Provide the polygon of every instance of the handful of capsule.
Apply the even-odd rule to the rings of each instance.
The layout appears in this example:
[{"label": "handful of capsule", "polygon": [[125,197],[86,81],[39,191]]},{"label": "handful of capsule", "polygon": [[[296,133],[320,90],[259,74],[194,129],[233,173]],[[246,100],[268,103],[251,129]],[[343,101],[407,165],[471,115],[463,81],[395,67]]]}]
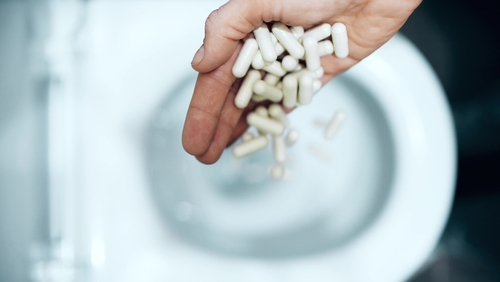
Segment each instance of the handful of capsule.
[{"label": "handful of capsule", "polygon": [[242,142],[233,148],[233,156],[240,158],[265,148],[269,142],[267,135],[271,136],[276,164],[271,170],[271,176],[276,179],[282,178],[284,173],[283,163],[286,159],[286,147],[294,144],[299,137],[299,133],[296,129],[292,129],[285,135],[285,130],[289,124],[284,109],[309,104],[313,96],[322,86],[320,79],[324,73],[320,60],[322,56],[335,54],[338,58],[346,58],[349,52],[347,32],[344,24],[338,23],[331,25],[327,23],[322,24],[305,31],[303,27],[297,26],[290,27],[280,22],[274,22],[270,30],[267,24],[263,23],[253,30],[253,37],[246,40],[232,68],[233,76],[244,79],[235,97],[235,105],[239,108],[246,108],[251,100],[258,102],[267,100],[273,102],[268,108],[260,106],[246,116],[248,124],[257,128],[259,135],[254,137],[249,131],[242,135]]}]

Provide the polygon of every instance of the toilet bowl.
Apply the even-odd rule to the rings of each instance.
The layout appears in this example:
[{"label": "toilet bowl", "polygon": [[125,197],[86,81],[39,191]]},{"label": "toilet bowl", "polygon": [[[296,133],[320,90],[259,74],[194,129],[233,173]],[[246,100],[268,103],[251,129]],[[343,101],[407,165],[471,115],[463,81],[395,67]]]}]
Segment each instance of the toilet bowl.
[{"label": "toilet bowl", "polygon": [[[107,2],[95,1],[88,4],[76,44],[81,55],[76,62],[77,102],[73,104],[72,121],[80,137],[73,147],[77,157],[71,159],[78,184],[71,195],[77,203],[69,207],[68,220],[78,218],[78,224],[67,224],[62,233],[75,255],[85,266],[90,281],[405,281],[423,265],[436,245],[447,219],[453,195],[456,157],[454,135],[450,112],[441,86],[432,69],[412,43],[399,34],[369,57],[328,84],[316,94],[311,105],[301,107],[289,115],[291,126],[299,129],[302,138],[288,150],[287,173],[282,181],[271,180],[267,171],[273,163],[270,148],[243,159],[234,159],[228,149],[214,166],[201,165],[181,148],[180,134],[196,76],[189,63],[203,39],[204,22],[208,14],[224,3],[219,1],[139,1]],[[339,110],[343,110],[348,117],[333,140],[324,140],[321,125]]]}]

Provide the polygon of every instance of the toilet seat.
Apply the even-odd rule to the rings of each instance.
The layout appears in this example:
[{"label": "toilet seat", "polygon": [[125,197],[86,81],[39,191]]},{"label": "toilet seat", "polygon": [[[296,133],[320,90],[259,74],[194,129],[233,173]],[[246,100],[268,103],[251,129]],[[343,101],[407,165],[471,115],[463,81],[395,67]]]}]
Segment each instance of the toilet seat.
[{"label": "toilet seat", "polygon": [[[393,135],[397,171],[393,180],[394,192],[390,194],[375,221],[352,241],[332,251],[284,259],[264,259],[215,254],[191,245],[164,223],[147,188],[150,184],[146,172],[147,163],[144,146],[152,114],[165,96],[164,90],[172,89],[190,70],[186,67],[201,41],[204,17],[222,2],[196,2],[197,11],[191,10],[193,3],[171,2],[89,3],[87,32],[97,34],[96,39],[88,45],[88,61],[82,68],[89,86],[85,91],[82,118],[84,136],[100,136],[97,140],[88,137],[82,156],[85,198],[93,204],[86,206],[87,241],[92,275],[96,281],[404,281],[419,268],[435,246],[446,221],[452,200],[456,161],[454,136],[450,112],[442,89],[434,73],[415,47],[400,34],[374,53],[344,75],[368,89],[386,114]],[[159,26],[172,26],[188,12],[194,20],[192,29],[168,29],[170,39],[158,39]],[[115,55],[111,41],[126,42],[127,36],[136,36],[135,45],[124,47]],[[126,81],[140,75],[152,67],[170,80],[153,75],[135,83]],[[101,156],[103,151],[116,152],[103,163]],[[109,102],[112,108],[102,105]],[[107,206],[112,202],[113,208]]]}]

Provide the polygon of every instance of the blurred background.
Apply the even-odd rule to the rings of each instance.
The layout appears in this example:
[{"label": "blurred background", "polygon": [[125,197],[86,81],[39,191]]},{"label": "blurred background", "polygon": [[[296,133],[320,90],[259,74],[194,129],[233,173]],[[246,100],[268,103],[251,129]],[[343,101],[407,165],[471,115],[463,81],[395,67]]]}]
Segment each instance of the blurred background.
[{"label": "blurred background", "polygon": [[500,21],[491,2],[482,0],[473,2],[460,0],[452,3],[446,1],[436,0],[423,2],[402,28],[402,32],[418,46],[433,66],[445,89],[453,113],[458,143],[458,170],[455,197],[451,216],[441,242],[441,250],[435,263],[429,266],[413,281],[500,281],[500,199],[500,55],[498,51],[500,47]]},{"label": "blurred background", "polygon": [[[407,22],[401,32],[417,45],[434,68],[444,87],[453,112],[458,143],[459,156],[456,192],[450,219],[431,260],[411,281],[418,282],[475,281],[479,282],[500,281],[500,51],[500,18],[494,2],[484,0],[472,1],[459,0],[455,1],[434,0],[424,1]],[[49,112],[49,87],[58,87],[58,77],[51,77],[47,59],[54,52],[65,52],[65,50],[52,50],[45,45],[49,36],[49,23],[51,15],[46,1],[12,1],[0,1],[0,281],[30,281],[31,263],[34,257],[44,257],[44,250],[35,246],[51,239],[46,218],[52,211],[47,208],[49,200],[47,196],[50,179],[48,164],[54,162],[48,159],[49,139],[48,120],[52,119]],[[58,67],[66,67],[63,61]]]}]

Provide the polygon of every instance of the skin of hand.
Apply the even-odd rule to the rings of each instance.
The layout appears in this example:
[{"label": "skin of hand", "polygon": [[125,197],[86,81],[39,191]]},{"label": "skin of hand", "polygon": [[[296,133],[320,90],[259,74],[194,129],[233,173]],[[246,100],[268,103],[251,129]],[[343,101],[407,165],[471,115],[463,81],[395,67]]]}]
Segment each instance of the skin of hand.
[{"label": "skin of hand", "polygon": [[421,2],[420,0],[249,0],[231,0],[210,14],[205,23],[205,37],[202,45],[193,58],[192,67],[199,72],[191,102],[187,114],[182,135],[182,142],[184,149],[202,163],[210,165],[219,159],[224,149],[236,140],[248,127],[245,117],[256,105],[252,103],[245,109],[236,108],[234,98],[241,81],[233,76],[231,69],[242,45],[241,41],[258,26],[263,22],[280,21],[290,26],[302,26],[307,29],[323,23],[343,22],[346,26],[349,39],[349,56],[341,60],[333,55],[322,57],[321,63],[325,73],[321,80],[323,85],[327,82],[348,69],[375,51],[397,33],[408,18]]}]

